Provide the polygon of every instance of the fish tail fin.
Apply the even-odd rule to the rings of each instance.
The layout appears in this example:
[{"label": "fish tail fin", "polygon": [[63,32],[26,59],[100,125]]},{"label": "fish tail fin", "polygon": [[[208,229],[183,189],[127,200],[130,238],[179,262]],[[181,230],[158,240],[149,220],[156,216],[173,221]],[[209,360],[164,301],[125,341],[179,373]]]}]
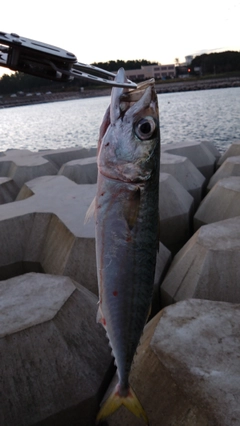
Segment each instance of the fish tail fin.
[{"label": "fish tail fin", "polygon": [[121,405],[123,405],[137,417],[143,419],[148,426],[149,424],[148,419],[146,414],[142,406],[132,388],[130,386],[129,388],[127,396],[122,396],[119,394],[118,385],[104,403],[99,412],[96,420],[97,424],[113,413],[120,408]]}]

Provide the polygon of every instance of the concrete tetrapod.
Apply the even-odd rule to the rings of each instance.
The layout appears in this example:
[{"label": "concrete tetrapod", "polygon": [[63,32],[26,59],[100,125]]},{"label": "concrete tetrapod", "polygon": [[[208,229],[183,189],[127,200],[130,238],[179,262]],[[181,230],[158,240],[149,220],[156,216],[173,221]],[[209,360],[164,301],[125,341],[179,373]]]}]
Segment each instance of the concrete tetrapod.
[{"label": "concrete tetrapod", "polygon": [[86,148],[79,146],[80,147],[72,148],[66,148],[62,149],[52,150],[39,151],[40,154],[46,159],[50,162],[53,163],[59,170],[62,166],[62,165],[73,160],[96,156],[97,152],[97,148],[95,147]]},{"label": "concrete tetrapod", "polygon": [[34,153],[28,150],[14,150],[16,149],[6,151],[3,156],[0,157],[0,176],[5,176],[13,179],[16,185],[21,188],[23,184],[27,181],[39,176],[50,175],[55,175],[58,170],[55,165],[51,163],[46,159],[39,154]]},{"label": "concrete tetrapod", "polygon": [[163,144],[161,148],[162,152],[166,152],[171,154],[183,156],[188,158],[197,168],[208,181],[213,174],[215,170],[216,158],[213,154],[208,148],[206,143],[198,141],[192,142],[182,142],[164,145]]},{"label": "concrete tetrapod", "polygon": [[[175,377],[168,371],[159,355],[157,346],[159,342],[158,335],[162,327],[161,321],[165,311],[165,308],[149,322],[146,326],[139,346],[136,353],[130,377],[130,382],[133,388],[140,400],[148,416],[150,426],[175,426],[220,426],[212,420],[214,420],[214,413],[202,406],[200,398],[198,399],[193,398],[188,390],[179,383],[176,383]],[[145,423],[137,418],[124,407],[121,407],[118,411],[108,418],[107,421],[109,426],[143,426]],[[168,326],[168,339],[171,340],[171,336],[175,333],[177,333],[177,329],[170,330]],[[112,382],[111,386],[108,392],[113,388],[116,382],[116,377]],[[174,356],[179,356],[176,352]],[[107,393],[104,398],[107,397]]]},{"label": "concrete tetrapod", "polygon": [[240,140],[236,140],[238,141],[234,141],[224,153],[220,158],[218,161],[217,165],[218,167],[221,166],[228,157],[237,156],[239,156],[240,154]]},{"label": "concrete tetrapod", "polygon": [[194,229],[197,230],[202,225],[211,223],[226,219],[240,215],[240,177],[232,177],[226,178],[219,180],[203,200],[194,216]]},{"label": "concrete tetrapod", "polygon": [[[151,345],[152,350],[172,377],[177,386],[184,391],[187,398],[191,399],[194,403],[208,419],[208,425],[215,426],[234,426],[240,424],[240,365],[239,361],[240,343],[240,305],[202,300],[188,300],[173,305],[163,310],[159,323],[155,329]],[[178,421],[177,425],[186,424]]]},{"label": "concrete tetrapod", "polygon": [[202,199],[202,196],[205,179],[203,175],[199,171],[187,157],[165,153],[163,152],[161,155],[160,166],[161,172],[168,173],[172,175],[189,193],[194,199],[194,206],[196,210]]},{"label": "concrete tetrapod", "polygon": [[159,312],[161,308],[160,286],[165,276],[170,265],[172,260],[172,256],[170,251],[161,243],[159,245],[159,250],[157,256],[155,273],[154,284],[152,303],[150,315],[150,319],[151,318]]},{"label": "concrete tetrapod", "polygon": [[11,202],[15,200],[19,191],[19,189],[15,182],[10,178],[2,177],[0,177],[0,204],[3,204]]},{"label": "concrete tetrapod", "polygon": [[217,182],[221,179],[233,176],[240,176],[240,156],[235,156],[233,157],[228,157],[222,164],[214,174],[211,178],[208,184],[207,189],[209,192]]},{"label": "concrete tetrapod", "polygon": [[[186,301],[179,302],[164,309],[148,323],[145,328],[142,340],[136,354],[130,378],[131,383],[148,415],[150,425],[177,426],[235,426],[240,424],[240,365],[239,361],[240,341],[240,305],[229,303],[190,299]],[[144,424],[123,407],[108,419],[108,426],[139,426]]]},{"label": "concrete tetrapod", "polygon": [[82,159],[73,160],[64,164],[61,168],[58,173],[59,175],[63,175],[67,177],[78,184],[92,184],[97,183],[97,157],[90,157]]},{"label": "concrete tetrapod", "polygon": [[202,142],[201,140],[202,145],[203,143],[213,155],[216,159],[216,161],[217,163],[221,156],[221,155],[220,151],[217,148],[213,143],[214,142],[208,141],[203,140]]},{"label": "concrete tetrapod", "polygon": [[100,400],[106,386],[105,381],[112,368],[110,351],[103,328],[96,324],[97,298],[90,292],[78,285],[78,290],[75,282],[66,277],[30,273],[5,281],[0,282],[0,314],[1,326],[0,349],[1,354],[0,373],[1,377],[0,386],[1,401],[0,414],[0,424],[5,426],[29,426],[39,422],[43,425],[71,424],[71,417],[78,418],[78,424],[83,426],[94,423]]},{"label": "concrete tetrapod", "polygon": [[192,220],[194,208],[194,202],[193,198],[174,177],[166,173],[160,173],[160,196],[159,200],[160,218],[160,241],[174,254],[184,245],[191,235],[192,227]]},{"label": "concrete tetrapod", "polygon": [[12,178],[18,187],[21,188],[24,183],[37,177],[47,175],[56,175],[63,164],[69,161],[93,156],[96,155],[96,148],[88,148],[76,147],[78,148],[73,148],[54,150],[50,150],[34,152],[27,150],[19,150],[15,149],[0,153],[0,176]]},{"label": "concrete tetrapod", "polygon": [[84,224],[86,212],[96,193],[96,185],[78,185],[63,176],[44,176],[33,180],[25,184],[20,192],[16,202],[0,205],[0,232],[1,236],[0,255],[0,278],[4,279],[28,271],[44,271],[51,274],[67,275],[74,279],[96,294],[97,290],[96,262],[95,257],[95,234],[93,217],[88,223]]},{"label": "concrete tetrapod", "polygon": [[234,303],[240,303],[240,289],[239,285],[240,267],[240,217],[236,217],[228,220],[221,221],[204,226],[199,229],[175,257],[171,265],[161,286],[161,299],[164,306],[190,298],[208,299],[215,301],[222,301]]}]

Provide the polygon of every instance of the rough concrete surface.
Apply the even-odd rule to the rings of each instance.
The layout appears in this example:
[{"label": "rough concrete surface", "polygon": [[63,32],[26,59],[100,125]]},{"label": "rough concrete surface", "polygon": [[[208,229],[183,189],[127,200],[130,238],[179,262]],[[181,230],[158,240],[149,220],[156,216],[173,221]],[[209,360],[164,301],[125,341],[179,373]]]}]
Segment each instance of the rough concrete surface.
[{"label": "rough concrete surface", "polygon": [[240,215],[240,176],[233,176],[219,180],[216,184],[203,200],[199,207],[194,216],[194,229],[197,230],[202,225],[211,223],[219,221]]},{"label": "rough concrete surface", "polygon": [[1,326],[0,333],[0,338],[9,335],[52,319],[57,313],[76,288],[72,281],[65,277],[53,276],[42,274],[29,273],[0,282],[0,322]]},{"label": "rough concrete surface", "polygon": [[232,219],[222,221],[201,227],[177,254],[172,262],[164,280],[161,286],[161,299],[164,306],[180,301],[192,298],[207,299],[215,301],[222,301],[234,303],[240,303],[240,289],[239,285],[240,267],[240,216]]},{"label": "rough concrete surface", "polygon": [[208,141],[202,140],[201,143],[204,144],[213,155],[216,159],[217,162],[220,159],[221,155],[220,151],[218,150],[212,141]]},{"label": "rough concrete surface", "polygon": [[59,175],[63,175],[67,177],[78,184],[93,184],[97,183],[97,157],[91,157],[82,159],[73,160],[64,164],[60,169],[58,173]]},{"label": "rough concrete surface", "polygon": [[211,178],[208,184],[207,189],[209,192],[213,187],[219,180],[233,176],[240,176],[240,156],[236,156],[234,157],[230,157],[226,158],[226,159],[214,174]]},{"label": "rough concrete surface", "polygon": [[203,190],[205,182],[205,178],[187,157],[165,153],[163,152],[161,155],[161,161],[160,168],[161,172],[171,174],[189,193],[194,198],[195,210],[202,200]]},{"label": "rough concrete surface", "polygon": [[6,151],[3,156],[0,157],[0,176],[6,176],[12,178],[19,188],[27,181],[39,176],[49,175],[53,175],[57,173],[57,169],[54,165],[44,158],[39,154],[34,153],[28,150],[14,150],[16,149]]},{"label": "rough concrete surface", "polygon": [[159,249],[157,254],[156,265],[154,282],[154,286],[152,302],[151,311],[150,316],[151,318],[159,312],[161,308],[161,303],[160,286],[172,261],[172,256],[170,251],[161,243],[159,245]]},{"label": "rough concrete surface", "polygon": [[213,154],[208,148],[206,144],[200,141],[192,141],[188,142],[179,142],[171,144],[162,145],[161,152],[166,152],[171,154],[183,156],[188,158],[197,168],[203,175],[206,179],[208,181],[211,177],[215,170],[216,158]]},{"label": "rough concrete surface", "polygon": [[[17,278],[10,282],[11,289],[16,294],[19,290],[19,299],[23,297],[21,283],[25,283],[30,296],[25,299],[24,306],[17,304],[14,308],[16,317],[24,308],[26,315],[33,308],[32,301],[36,294],[35,290],[38,283],[45,293],[46,298],[41,298],[42,308],[49,312],[50,303],[48,286],[54,282],[55,291],[59,290],[62,296],[67,289],[74,290],[59,310],[54,312],[53,318],[41,323],[36,325],[29,323],[24,330],[18,331],[0,338],[0,351],[1,355],[0,370],[0,394],[1,398],[0,413],[0,425],[5,426],[30,426],[66,409],[78,405],[79,425],[94,425],[99,402],[103,395],[106,377],[111,368],[111,355],[103,327],[96,323],[97,297],[78,284],[78,289],[73,281],[66,277],[52,277],[48,275],[31,274]],[[6,291],[8,286],[4,285],[2,291]],[[32,294],[30,288],[32,283]]]},{"label": "rough concrete surface", "polygon": [[[198,406],[190,395],[186,396],[185,389],[177,384],[169,372],[163,364],[152,346],[151,342],[154,337],[156,328],[161,320],[161,312],[149,322],[145,328],[143,336],[135,357],[130,377],[130,383],[144,408],[149,420],[149,426],[219,426],[211,420],[213,417],[203,411],[202,406]],[[136,417],[124,407],[122,407],[106,420],[109,426],[145,426],[144,422]],[[112,383],[104,399],[116,383],[116,377]]]},{"label": "rough concrete surface", "polygon": [[239,156],[240,154],[240,140],[235,140],[237,141],[233,141],[231,145],[229,147],[220,158],[218,161],[217,165],[218,167],[222,165],[225,160],[229,157],[235,156]]},{"label": "rough concrete surface", "polygon": [[19,191],[19,187],[17,185],[13,180],[13,179],[5,177],[0,177],[0,204],[3,204],[15,201],[16,198]]},{"label": "rough concrete surface", "polygon": [[174,177],[166,173],[160,173],[160,196],[159,200],[160,220],[160,240],[174,255],[186,242],[191,235],[192,225],[192,220],[194,209],[194,202],[193,198]]},{"label": "rough concrete surface", "polygon": [[202,300],[188,300],[176,304],[164,309],[154,333],[150,345],[159,360],[171,375],[176,384],[184,393],[201,411],[202,415],[206,415],[209,420],[208,425],[225,426],[235,426],[240,425],[240,305]]},{"label": "rough concrete surface", "polygon": [[96,148],[85,149],[87,148],[77,147],[79,148],[74,148],[33,152],[26,150],[21,150],[15,149],[2,152],[0,158],[0,176],[12,178],[18,187],[21,188],[24,183],[37,177],[47,175],[56,175],[63,164],[69,161],[93,156],[96,155]]},{"label": "rough concrete surface", "polygon": [[[0,277],[4,279],[8,277],[9,269],[5,272],[8,265],[12,265],[13,271],[22,261],[25,265],[31,263],[39,263],[46,273],[70,276],[96,294],[97,288],[95,249],[94,218],[84,225],[84,221],[87,210],[95,195],[96,185],[78,185],[63,176],[43,176],[25,184],[19,194],[16,202],[5,204],[0,207],[0,230],[2,243],[0,247]],[[10,276],[17,275],[16,271]]]}]

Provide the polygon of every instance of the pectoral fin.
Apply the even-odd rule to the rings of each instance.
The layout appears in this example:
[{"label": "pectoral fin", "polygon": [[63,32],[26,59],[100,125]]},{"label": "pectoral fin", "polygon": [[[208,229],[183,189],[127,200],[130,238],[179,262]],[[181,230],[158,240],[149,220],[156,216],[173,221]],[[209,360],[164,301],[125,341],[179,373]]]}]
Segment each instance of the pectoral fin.
[{"label": "pectoral fin", "polygon": [[86,213],[84,221],[84,226],[87,223],[94,214],[95,210],[95,201],[96,197],[95,196],[91,203]]},{"label": "pectoral fin", "polygon": [[141,195],[141,191],[139,187],[134,191],[130,191],[126,197],[126,200],[124,201],[123,210],[123,214],[126,221],[130,230],[133,228],[137,220],[139,212]]}]

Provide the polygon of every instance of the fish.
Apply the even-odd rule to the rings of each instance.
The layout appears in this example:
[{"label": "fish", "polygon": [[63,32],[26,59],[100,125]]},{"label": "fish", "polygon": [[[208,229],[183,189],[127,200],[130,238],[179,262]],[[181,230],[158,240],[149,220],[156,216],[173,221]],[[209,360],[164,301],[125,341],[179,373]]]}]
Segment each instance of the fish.
[{"label": "fish", "polygon": [[[110,396],[102,405],[96,419],[97,424],[123,405],[148,425],[148,418],[128,380],[134,356],[150,312],[157,252],[159,247],[159,210],[160,131],[158,101],[153,79],[141,83],[134,89],[114,87],[111,94],[111,101],[103,119],[99,134],[98,153],[97,162],[98,166],[97,193],[95,199],[95,220],[96,256],[99,298],[97,319],[105,328],[117,369],[118,383]],[[127,81],[124,68],[120,68],[115,79],[120,83]]]}]

